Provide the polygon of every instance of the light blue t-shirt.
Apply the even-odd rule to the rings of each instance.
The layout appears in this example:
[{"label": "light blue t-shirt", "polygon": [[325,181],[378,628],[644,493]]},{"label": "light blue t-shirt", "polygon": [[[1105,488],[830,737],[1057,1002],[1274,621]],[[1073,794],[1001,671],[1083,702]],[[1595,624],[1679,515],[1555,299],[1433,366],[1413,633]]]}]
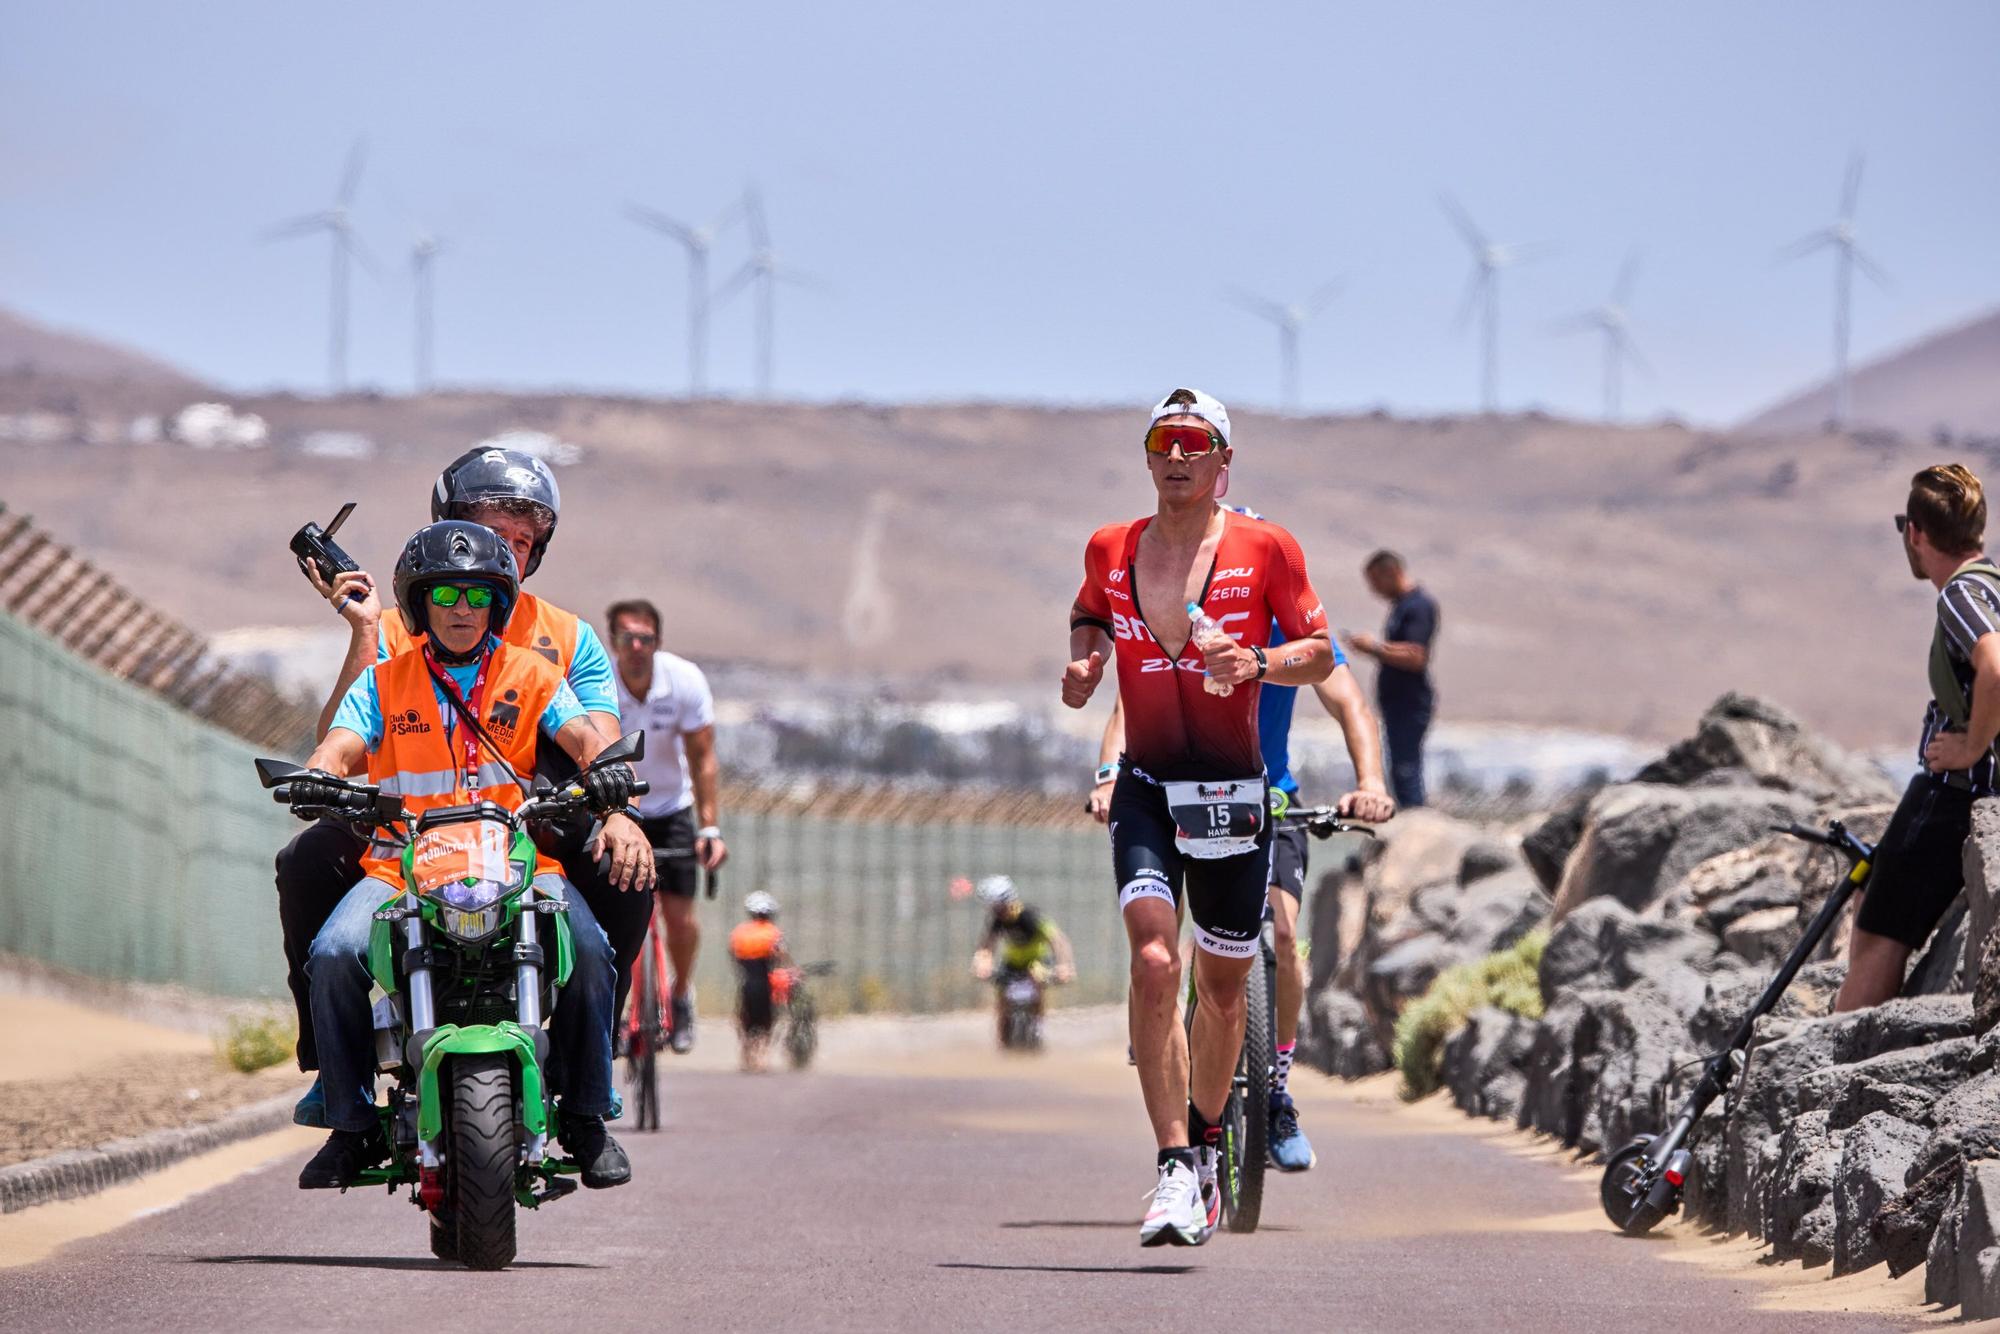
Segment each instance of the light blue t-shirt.
[{"label": "light blue t-shirt", "polygon": [[[370,668],[361,674],[343,697],[331,724],[334,728],[345,728],[361,736],[369,753],[376,753],[382,741],[384,722],[376,684],[376,669]],[[551,738],[563,726],[586,712],[568,681],[560,685],[538,722],[539,732]],[[475,682],[479,664],[476,660],[462,665],[441,665],[456,685],[462,697],[470,692]],[[447,701],[442,688],[433,682],[433,693],[449,735],[455,730],[457,714]]]},{"label": "light blue t-shirt", "polygon": [[[579,618],[577,644],[565,680],[583,711],[618,716],[619,710],[613,665],[595,630]],[[378,632],[378,662],[389,658],[386,637]]]}]

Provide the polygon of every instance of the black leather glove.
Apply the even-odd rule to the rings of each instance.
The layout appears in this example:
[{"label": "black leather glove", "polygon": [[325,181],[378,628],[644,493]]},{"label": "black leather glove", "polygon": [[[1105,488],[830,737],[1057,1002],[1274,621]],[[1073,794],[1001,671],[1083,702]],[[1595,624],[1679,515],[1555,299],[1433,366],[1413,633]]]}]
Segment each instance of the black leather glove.
[{"label": "black leather glove", "polygon": [[295,811],[302,807],[339,807],[353,804],[357,799],[331,774],[321,770],[307,770],[304,774],[287,782],[287,801]]},{"label": "black leather glove", "polygon": [[591,810],[601,816],[624,810],[629,804],[633,795],[636,776],[628,763],[615,763],[592,771],[581,777],[580,782]]}]

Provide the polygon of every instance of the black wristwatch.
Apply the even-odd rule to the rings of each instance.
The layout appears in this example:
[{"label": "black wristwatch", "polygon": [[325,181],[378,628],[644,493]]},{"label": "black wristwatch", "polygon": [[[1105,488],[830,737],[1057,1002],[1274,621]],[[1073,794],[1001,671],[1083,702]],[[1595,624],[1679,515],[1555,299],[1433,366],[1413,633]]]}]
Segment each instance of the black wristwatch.
[{"label": "black wristwatch", "polygon": [[1263,647],[1252,645],[1251,649],[1257,661],[1256,679],[1264,679],[1268,669],[1268,662],[1266,653]]}]

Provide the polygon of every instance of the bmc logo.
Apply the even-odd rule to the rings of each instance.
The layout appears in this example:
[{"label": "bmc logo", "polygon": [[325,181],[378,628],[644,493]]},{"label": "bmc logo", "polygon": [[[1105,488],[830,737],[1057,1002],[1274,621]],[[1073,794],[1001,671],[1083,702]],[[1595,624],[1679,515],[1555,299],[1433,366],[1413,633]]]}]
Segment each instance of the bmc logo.
[{"label": "bmc logo", "polygon": [[1248,578],[1255,574],[1255,567],[1239,567],[1217,571],[1213,576],[1213,580],[1217,581],[1235,578]]},{"label": "bmc logo", "polygon": [[1152,642],[1152,637],[1144,622],[1136,615],[1127,615],[1114,611],[1112,615],[1115,636],[1119,639]]}]

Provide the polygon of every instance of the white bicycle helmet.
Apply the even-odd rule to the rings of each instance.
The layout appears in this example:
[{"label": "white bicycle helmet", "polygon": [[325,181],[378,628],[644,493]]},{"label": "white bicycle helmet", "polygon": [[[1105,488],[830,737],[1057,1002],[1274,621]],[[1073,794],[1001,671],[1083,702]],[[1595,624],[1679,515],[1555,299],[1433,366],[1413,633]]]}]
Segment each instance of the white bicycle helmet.
[{"label": "white bicycle helmet", "polygon": [[1020,896],[1011,878],[1006,875],[993,875],[982,878],[977,885],[977,894],[981,902],[991,908],[997,908],[1020,901]]},{"label": "white bicycle helmet", "polygon": [[751,918],[772,919],[778,915],[779,907],[775,898],[769,893],[762,891],[755,891],[746,896],[744,903],[744,910]]}]

